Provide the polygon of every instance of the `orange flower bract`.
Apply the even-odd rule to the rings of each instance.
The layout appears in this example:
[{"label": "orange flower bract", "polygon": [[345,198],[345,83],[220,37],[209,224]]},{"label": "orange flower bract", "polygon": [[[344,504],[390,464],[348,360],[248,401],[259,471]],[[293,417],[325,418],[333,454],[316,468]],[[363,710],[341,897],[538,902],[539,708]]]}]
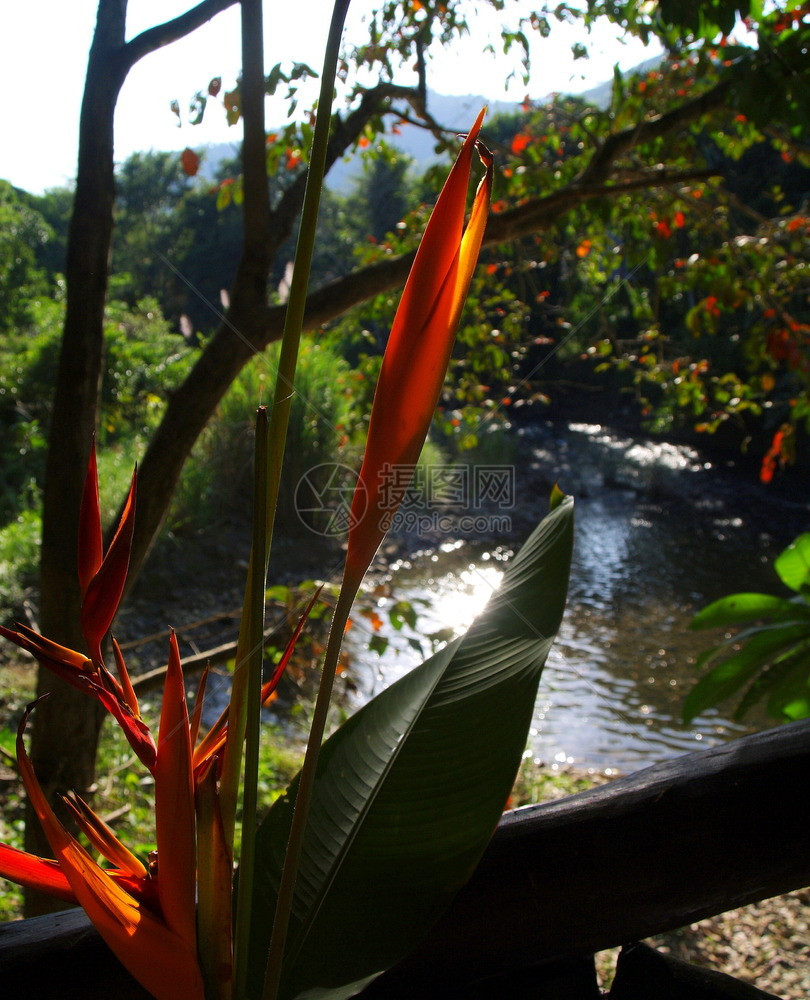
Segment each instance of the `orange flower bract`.
[{"label": "orange flower bract", "polygon": [[[493,171],[492,158],[478,138],[484,114],[483,109],[464,143],[433,210],[409,274],[386,347],[370,417],[366,448],[353,500],[344,581],[357,588],[374,555],[407,488],[406,477],[398,476],[395,490],[390,489],[390,467],[412,467],[419,457],[439,398],[462,309],[479,253],[490,204]],[[464,225],[467,191],[476,149],[487,170],[479,185],[466,229]]]}]

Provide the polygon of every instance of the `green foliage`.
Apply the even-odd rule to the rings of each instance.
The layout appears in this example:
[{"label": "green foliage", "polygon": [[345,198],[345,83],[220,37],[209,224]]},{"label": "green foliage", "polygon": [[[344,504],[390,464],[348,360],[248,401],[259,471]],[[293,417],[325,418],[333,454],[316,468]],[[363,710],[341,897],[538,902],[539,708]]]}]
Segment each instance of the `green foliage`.
[{"label": "green foliage", "polygon": [[685,722],[746,688],[735,712],[735,718],[741,718],[757,702],[765,700],[768,713],[781,721],[810,717],[810,532],[799,536],[775,561],[774,567],[781,580],[795,595],[789,598],[759,593],[739,593],[720,599],[702,610],[693,620],[692,627],[696,629],[733,627],[739,629],[721,643],[702,654],[697,663],[698,668],[711,667],[690,692],[684,704],[683,715]]},{"label": "green foliage", "polygon": [[[181,337],[171,331],[155,299],[144,299],[131,308],[118,301],[109,303],[105,320],[105,353],[102,377],[100,429],[102,439],[141,432],[153,427],[167,396],[179,383],[187,372],[193,353]],[[43,299],[32,304],[30,327],[6,336],[0,343],[0,420],[10,426],[20,422],[36,422],[47,430],[52,388],[56,377],[64,309],[62,301]]]},{"label": "green foliage", "polygon": [[0,610],[0,619],[11,618],[14,609],[19,609],[22,605],[26,589],[35,583],[38,569],[41,523],[39,512],[32,507],[24,509],[12,520],[0,527]]},{"label": "green foliage", "polygon": [[60,303],[44,298],[29,304],[31,326],[10,332],[0,338],[0,430],[4,444],[3,461],[0,470],[0,525],[12,521],[29,507],[38,503],[39,488],[44,470],[51,392],[57,364],[63,309]]},{"label": "green foliage", "polygon": [[[216,414],[202,435],[184,471],[174,504],[170,522],[175,530],[182,528],[196,529],[220,519],[237,509],[246,510],[245,497],[250,495],[253,456],[251,415],[259,404],[270,405],[277,360],[277,346],[273,346],[243,369],[220,404]],[[339,452],[354,440],[359,422],[359,412],[351,387],[355,377],[346,362],[326,340],[306,340],[301,344],[286,452],[287,457],[279,513],[289,528],[298,526],[293,505],[294,487],[305,472],[324,462],[340,460]]]},{"label": "green foliage", "polygon": [[101,440],[109,442],[137,433],[145,434],[156,426],[167,398],[188,373],[195,353],[184,340],[170,329],[156,300],[149,297],[140,301],[131,309],[115,301],[108,307],[105,326],[105,353],[101,392]]},{"label": "green foliage", "polygon": [[[155,299],[145,299],[130,309],[117,300],[109,304],[105,324],[106,346],[103,364],[98,432],[98,440],[114,447],[105,448],[103,462],[117,454],[122,472],[115,479],[115,488],[126,486],[134,461],[141,457],[144,439],[158,422],[169,395],[185,376],[195,353],[177,334],[170,330]],[[7,523],[12,531],[19,518],[27,519],[38,506],[46,453],[52,389],[55,382],[64,313],[63,301],[43,297],[29,304],[29,325],[0,337],[0,431],[3,435],[4,451],[0,480],[0,528]],[[31,577],[24,558],[19,561],[21,575],[17,585],[5,584],[15,593]],[[124,489],[109,500],[111,510],[119,501]],[[13,575],[15,560],[4,571],[7,580]]]},{"label": "green foliage", "polygon": [[190,195],[191,185],[175,153],[134,153],[121,164],[116,173],[116,227],[114,232],[113,265],[120,297],[131,305],[148,296],[155,297],[170,314],[176,317],[183,310],[178,308],[182,295],[182,285],[171,266],[182,267],[183,257],[192,242],[191,233],[182,229],[186,195]]},{"label": "green foliage", "polygon": [[[618,157],[606,195],[573,209],[546,234],[512,245],[495,276],[529,308],[529,326],[541,351],[529,350],[521,373],[527,372],[526,396],[541,386],[531,381],[551,354],[560,363],[592,358],[596,376],[610,379],[611,368],[632,387],[642,412],[654,431],[688,428],[711,433],[726,425],[742,440],[759,430],[759,449],[774,441],[763,467],[763,479],[793,457],[796,428],[807,425],[810,388],[807,235],[810,225],[803,206],[810,174],[798,164],[803,151],[781,124],[769,126],[767,140],[744,109],[732,114],[726,104],[702,116],[688,128],[678,128],[633,147],[632,158]],[[535,198],[539,204],[566,183],[576,183],[592,169],[599,143],[608,143],[645,117],[665,114],[722,85],[737,61],[754,57],[705,47],[679,53],[641,76],[616,77],[610,105],[605,110],[571,98],[492,121],[492,130],[503,153],[501,197],[494,209],[505,212]],[[639,164],[644,162],[663,164],[684,176],[682,183],[636,188]],[[620,193],[626,178],[632,190]],[[698,174],[718,174],[709,182]]]},{"label": "green foliage", "polygon": [[354,219],[354,225],[359,229],[366,228],[365,236],[377,242],[384,240],[389,233],[394,233],[398,227],[404,228],[404,220],[413,202],[408,175],[412,161],[384,142],[378,141],[363,158],[362,176],[355,182],[355,191],[347,200],[347,207]]},{"label": "green foliage", "polygon": [[30,324],[32,303],[47,290],[45,275],[37,261],[37,250],[47,244],[51,238],[52,231],[42,216],[28,205],[8,182],[0,180],[0,304],[0,336],[7,335]]}]

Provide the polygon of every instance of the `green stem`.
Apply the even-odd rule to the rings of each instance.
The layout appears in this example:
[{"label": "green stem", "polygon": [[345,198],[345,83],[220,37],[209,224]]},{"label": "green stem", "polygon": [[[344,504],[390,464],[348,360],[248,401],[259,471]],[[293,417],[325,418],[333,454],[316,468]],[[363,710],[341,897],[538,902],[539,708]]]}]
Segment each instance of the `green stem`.
[{"label": "green stem", "polygon": [[247,593],[251,591],[253,575],[260,572],[266,578],[275,514],[277,509],[281,470],[294,386],[294,380],[316,232],[317,217],[325,169],[332,101],[341,34],[349,0],[336,0],[326,49],[314,135],[282,342],[268,436],[268,477],[265,549],[263,553],[251,551],[245,606],[239,633],[233,683],[227,740],[221,785],[222,814],[228,840],[232,845],[235,819],[235,805],[241,765],[241,752],[245,723],[245,682],[241,665],[247,661],[250,649],[248,638],[252,630]]},{"label": "green stem", "polygon": [[270,426],[270,454],[269,471],[272,478],[269,491],[268,524],[272,526],[278,502],[279,483],[294,388],[294,379],[304,318],[311,267],[313,257],[320,197],[325,174],[331,112],[341,36],[350,0],[335,0],[326,48],[307,181],[285,319]]},{"label": "green stem", "polygon": [[[341,36],[350,0],[336,0],[333,9],[325,56],[302,218],[286,316],[270,430],[270,471],[274,478],[269,495],[268,520],[272,522],[277,504],[280,473],[293,390],[293,380],[305,309],[309,274],[314,248],[317,214],[326,162],[329,126]],[[283,957],[314,774],[327,717],[332,688],[343,632],[356,591],[349,593],[342,588],[333,620],[301,778],[281,881],[269,951],[264,989],[264,1000],[276,1000],[281,979]]]},{"label": "green stem", "polygon": [[[240,5],[241,23],[243,116],[244,125],[243,164],[245,187],[244,217],[244,254],[262,254],[266,245],[269,209],[266,163],[266,138],[264,122],[265,87],[263,45],[263,0],[244,0]],[[265,582],[268,544],[266,540],[263,550],[251,549],[232,687],[227,740],[223,759],[219,793],[222,821],[228,850],[233,854],[237,806],[242,760],[242,747],[246,722],[246,696],[248,671],[242,667],[247,664],[251,655],[250,636],[254,634],[251,597],[257,575]]]},{"label": "green stem", "polygon": [[[249,940],[257,821],[263,643],[265,592],[265,576],[255,571],[250,577],[251,591],[248,596],[252,610],[250,616],[251,633],[249,637],[250,659],[248,671],[247,710],[239,890],[237,895],[234,934],[234,994],[236,998],[244,998],[247,978]],[[257,413],[255,442],[253,552],[266,552],[268,461],[267,410],[262,406]]]},{"label": "green stem", "polygon": [[347,587],[344,579],[333,617],[303,765],[301,769],[285,859],[280,882],[268,957],[263,1000],[276,1000],[281,979],[282,965],[298,869],[321,745],[327,720],[331,697],[344,631],[357,590],[353,584]]},{"label": "green stem", "polygon": [[[241,764],[241,749],[247,722],[245,687],[247,682],[240,667],[262,641],[264,590],[279,492],[281,471],[294,389],[294,381],[315,241],[318,211],[325,172],[332,102],[341,36],[349,0],[336,0],[326,48],[316,120],[294,265],[282,339],[278,372],[265,450],[266,462],[263,489],[265,515],[264,529],[259,540],[258,528],[254,526],[254,544],[251,552],[244,609],[238,642],[227,740],[221,787],[224,820],[231,845],[235,810],[234,806]],[[250,935],[250,902],[238,902],[237,923],[235,931],[235,960],[236,1000],[243,1000]],[[255,803],[252,814],[245,810],[242,830],[243,844],[240,868],[240,898],[245,886],[252,883],[252,874],[243,869],[246,833],[252,855],[255,826]],[[245,786],[251,785],[255,794],[258,776],[245,774]]]}]

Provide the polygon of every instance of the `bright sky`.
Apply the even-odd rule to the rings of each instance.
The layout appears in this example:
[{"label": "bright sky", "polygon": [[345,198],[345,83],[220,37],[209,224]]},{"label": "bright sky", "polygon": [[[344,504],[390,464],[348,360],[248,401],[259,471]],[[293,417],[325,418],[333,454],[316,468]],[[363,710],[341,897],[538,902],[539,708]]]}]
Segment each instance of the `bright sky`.
[{"label": "bright sky", "polygon": [[[72,0],[69,4],[53,0],[6,3],[0,19],[0,61],[6,81],[7,97],[0,107],[0,177],[35,193],[70,182],[75,173],[79,111],[96,10],[96,0]],[[123,160],[134,151],[182,149],[211,142],[240,141],[239,127],[228,129],[221,106],[210,103],[202,126],[180,128],[168,105],[174,97],[185,111],[192,96],[215,76],[223,76],[223,90],[232,87],[239,70],[239,13],[236,5],[188,37],[144,58],[129,75],[119,98],[116,116],[116,160]],[[615,62],[628,69],[654,54],[633,40],[625,44],[609,29],[592,37],[592,59],[573,62],[571,43],[588,40],[567,26],[555,27],[550,39],[534,43],[532,78],[527,88],[520,78],[503,87],[512,65],[482,52],[490,39],[499,51],[498,19],[487,5],[472,6],[472,35],[451,52],[445,51],[429,67],[429,86],[438,93],[482,95],[488,99],[521,100],[527,92],[536,99],[554,91],[579,91],[610,79]],[[320,71],[331,6],[330,0],[294,0],[293,4],[265,3],[265,58],[268,69],[277,62],[301,61]],[[129,0],[128,38],[193,6],[194,0]],[[347,24],[347,37],[362,41],[364,14],[373,8],[372,0],[353,0]],[[268,126],[284,121],[286,107],[268,104]],[[404,68],[397,82],[413,84],[414,74]],[[310,103],[317,95],[316,81],[308,92]],[[511,0],[522,7],[531,7],[529,0]]]}]

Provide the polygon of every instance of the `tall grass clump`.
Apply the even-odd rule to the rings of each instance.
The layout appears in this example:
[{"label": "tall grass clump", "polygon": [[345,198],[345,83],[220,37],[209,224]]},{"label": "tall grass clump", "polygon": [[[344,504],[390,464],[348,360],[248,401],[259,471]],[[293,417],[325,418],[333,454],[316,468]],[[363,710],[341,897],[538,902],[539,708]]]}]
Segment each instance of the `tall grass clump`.
[{"label": "tall grass clump", "polygon": [[37,579],[41,528],[41,516],[39,510],[33,507],[29,507],[22,510],[11,520],[0,528],[0,608],[4,608],[5,616],[11,619],[23,603],[27,589],[35,585]]},{"label": "tall grass clump", "polygon": [[[182,476],[170,521],[173,532],[196,531],[204,526],[230,519],[236,511],[244,511],[244,497],[250,493],[252,479],[253,445],[252,415],[258,402],[270,402],[278,360],[278,346],[274,345],[244,368],[220,403],[216,413],[198,442]],[[282,497],[287,498],[278,511],[283,523],[289,526],[297,524],[292,496],[301,477],[311,468],[336,459],[336,454],[351,447],[360,422],[353,399],[351,367],[327,340],[308,340],[301,343],[290,421]]]}]

